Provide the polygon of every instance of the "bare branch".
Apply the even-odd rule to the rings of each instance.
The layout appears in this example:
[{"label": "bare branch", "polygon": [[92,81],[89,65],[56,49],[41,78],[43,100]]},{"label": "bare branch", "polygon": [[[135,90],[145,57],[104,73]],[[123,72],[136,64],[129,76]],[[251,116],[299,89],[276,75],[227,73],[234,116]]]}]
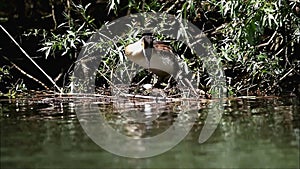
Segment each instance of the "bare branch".
[{"label": "bare branch", "polygon": [[3,56],[4,58],[5,59],[11,63],[9,64],[11,64],[18,70],[23,74],[29,78],[43,86],[46,90],[50,90],[45,84],[34,77],[23,70],[14,63],[7,58],[8,57]]},{"label": "bare branch", "polygon": [[63,92],[61,88],[60,90],[60,87],[58,87],[51,77],[37,64],[26,52],[15,40],[6,30],[1,24],[0,26],[1,28],[9,37],[19,48],[26,57],[41,71],[51,82],[57,89],[61,94]]}]

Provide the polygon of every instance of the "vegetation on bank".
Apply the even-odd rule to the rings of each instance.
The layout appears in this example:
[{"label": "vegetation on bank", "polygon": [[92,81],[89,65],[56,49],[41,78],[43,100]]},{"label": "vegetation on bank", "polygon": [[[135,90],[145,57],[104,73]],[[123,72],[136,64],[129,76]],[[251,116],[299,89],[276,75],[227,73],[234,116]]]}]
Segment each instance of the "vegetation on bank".
[{"label": "vegetation on bank", "polygon": [[[172,14],[179,18],[187,19],[204,32],[212,43],[217,52],[218,56],[221,60],[224,68],[229,95],[284,95],[295,94],[299,95],[300,91],[300,29],[300,3],[295,0],[272,1],[256,0],[224,0],[220,1],[214,0],[197,1],[193,0],[184,1],[180,0],[145,0],[141,1],[131,0],[126,1],[112,0],[85,1],[83,2],[67,0],[59,1],[27,1],[15,2],[6,1],[0,5],[1,24],[11,33],[32,57],[41,56],[45,61],[45,66],[54,67],[61,71],[51,75],[55,82],[66,92],[70,91],[72,77],[73,63],[77,58],[82,47],[88,38],[106,23],[126,15],[143,12],[158,12]],[[10,51],[11,49],[2,45],[3,56],[3,63],[0,70],[0,94],[16,95],[19,91],[25,91],[32,83],[37,83],[32,80],[25,82],[21,79],[28,78],[24,74],[15,76],[19,71],[10,71],[16,68],[11,64],[19,61],[14,57],[15,53]],[[99,67],[100,74],[97,80],[101,87],[109,82],[103,76],[109,77],[109,73],[115,68],[119,61],[119,50],[123,50],[125,45],[137,39],[139,35],[132,34],[125,39],[121,39],[117,47],[110,48],[110,53],[103,62],[104,66]],[[181,55],[200,80],[200,87],[204,90],[210,85],[203,69],[201,59],[188,50],[183,49],[183,43],[173,43],[174,50]],[[60,62],[60,58],[64,58],[66,63],[57,68],[55,62]],[[51,88],[54,85],[41,78],[35,77]],[[5,41],[9,41],[8,37],[3,34]],[[54,59],[54,63],[48,64],[50,59]],[[161,35],[160,39],[165,38]]]}]

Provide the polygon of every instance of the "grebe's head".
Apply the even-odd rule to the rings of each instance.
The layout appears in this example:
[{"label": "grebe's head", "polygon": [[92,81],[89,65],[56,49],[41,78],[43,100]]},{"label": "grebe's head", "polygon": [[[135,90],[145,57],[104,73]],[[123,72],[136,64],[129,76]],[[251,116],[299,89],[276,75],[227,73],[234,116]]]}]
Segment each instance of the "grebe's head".
[{"label": "grebe's head", "polygon": [[148,33],[147,34],[143,34],[143,38],[142,36],[143,42],[143,53],[145,57],[149,64],[152,56],[153,42],[153,35]]},{"label": "grebe's head", "polygon": [[128,58],[134,62],[138,60],[145,60],[148,64],[149,66],[152,55],[153,43],[153,38],[152,34],[150,34],[146,33],[148,34],[143,34],[143,37],[138,41],[125,47],[125,53]]}]

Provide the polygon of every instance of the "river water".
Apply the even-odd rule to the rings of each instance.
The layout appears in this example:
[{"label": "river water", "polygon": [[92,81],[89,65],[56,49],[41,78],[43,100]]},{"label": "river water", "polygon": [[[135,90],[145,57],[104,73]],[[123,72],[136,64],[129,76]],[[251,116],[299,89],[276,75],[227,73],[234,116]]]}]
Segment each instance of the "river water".
[{"label": "river water", "polygon": [[[213,112],[209,111],[210,101],[205,100],[199,101],[173,101],[147,102],[140,99],[120,102],[110,99],[98,99],[91,101],[84,99],[78,99],[54,97],[47,98],[43,97],[23,98],[25,99],[0,99],[1,145],[1,153],[0,160],[1,168],[299,168],[299,124],[300,114],[299,101],[297,97],[279,98],[275,97],[261,98],[235,98],[224,100],[222,115],[217,127],[209,139],[200,145],[198,139],[208,114]],[[82,127],[80,122],[84,119],[76,115],[76,107],[89,104],[96,105],[98,111],[92,115],[96,116],[101,115],[115,131],[132,138],[143,138],[152,137],[164,132],[178,120],[186,125],[192,125],[191,129],[185,138],[171,150],[153,157],[138,159],[118,156],[107,151],[91,139]],[[142,149],[144,145],[129,145],[113,139],[113,146],[130,149]],[[196,108],[185,114],[186,118],[181,118],[182,107],[195,106]],[[99,134],[99,138],[110,138],[110,134]],[[90,116],[89,111],[85,111],[85,115]],[[192,116],[194,120],[185,120]],[[142,120],[137,123],[134,119]],[[165,144],[163,140],[160,144]]]}]

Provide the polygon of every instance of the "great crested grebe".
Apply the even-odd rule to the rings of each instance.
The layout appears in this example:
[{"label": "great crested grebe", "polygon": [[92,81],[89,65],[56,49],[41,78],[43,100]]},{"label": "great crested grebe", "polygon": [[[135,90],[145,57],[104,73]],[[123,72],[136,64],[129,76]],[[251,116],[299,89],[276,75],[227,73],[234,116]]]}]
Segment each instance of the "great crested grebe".
[{"label": "great crested grebe", "polygon": [[[173,82],[179,80],[183,85],[189,87],[196,95],[197,93],[192,83],[192,78],[190,79],[192,76],[191,72],[188,71],[185,64],[180,66],[184,66],[182,69],[179,65],[179,61],[177,59],[177,54],[173,52],[172,48],[164,42],[154,40],[153,36],[149,33],[150,34],[143,34],[142,38],[136,42],[129,45],[125,47],[125,54],[128,58],[128,59],[142,67],[149,70],[154,73],[159,77],[159,81],[163,81],[168,80],[168,85],[163,89],[168,89]],[[202,94],[204,93],[199,93]]]},{"label": "great crested grebe", "polygon": [[136,42],[125,47],[125,53],[128,58],[128,59],[142,67],[149,70],[157,75],[161,78],[164,78],[172,76],[175,77],[179,68],[178,62],[177,62],[176,58],[176,54],[173,52],[171,47],[165,43],[158,41],[154,40],[152,34],[148,33],[147,34],[143,34],[142,38]]}]

